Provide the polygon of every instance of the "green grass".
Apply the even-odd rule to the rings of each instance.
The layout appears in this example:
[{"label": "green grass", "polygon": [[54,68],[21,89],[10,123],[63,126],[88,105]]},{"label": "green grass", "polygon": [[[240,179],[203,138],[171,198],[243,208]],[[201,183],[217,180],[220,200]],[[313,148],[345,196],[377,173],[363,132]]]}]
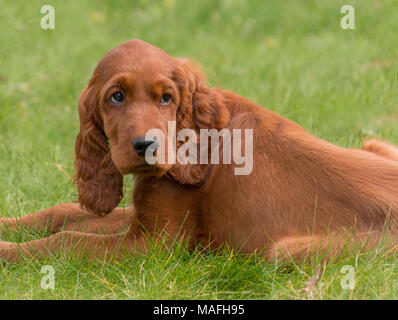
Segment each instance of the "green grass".
[{"label": "green grass", "polygon": [[[398,53],[397,38],[398,2],[391,0],[350,0],[356,11],[356,30],[340,29],[340,8],[348,1],[304,0],[266,1],[260,0],[142,1],[36,1],[0,1],[0,216],[21,216],[56,204],[76,200],[76,191],[72,183],[74,140],[78,130],[77,97],[87,83],[97,62],[108,50],[129,39],[139,38],[158,46],[175,56],[187,56],[200,62],[212,85],[235,91],[297,122],[314,134],[342,146],[359,147],[363,138],[372,135],[398,144]],[[242,257],[226,250],[219,255],[188,253],[179,245],[167,251],[153,250],[145,255],[135,255],[113,264],[88,263],[69,256],[50,257],[39,261],[29,261],[16,265],[4,263],[0,267],[0,299],[224,299],[397,299],[398,260],[379,250],[366,254],[352,252],[323,267],[314,286],[303,290],[319,268],[317,261],[296,266],[267,263],[255,257]],[[56,29],[45,31],[40,28],[40,9],[45,3],[55,6]],[[354,290],[344,290],[339,283],[344,275],[340,272],[343,265],[355,266],[356,286]],[[40,288],[42,266],[47,264],[55,268],[55,291]],[[3,240],[31,240],[42,235],[22,229],[17,235],[6,235]],[[129,178],[126,188],[131,189],[132,182]],[[129,198],[123,200],[123,206],[128,204]]]}]

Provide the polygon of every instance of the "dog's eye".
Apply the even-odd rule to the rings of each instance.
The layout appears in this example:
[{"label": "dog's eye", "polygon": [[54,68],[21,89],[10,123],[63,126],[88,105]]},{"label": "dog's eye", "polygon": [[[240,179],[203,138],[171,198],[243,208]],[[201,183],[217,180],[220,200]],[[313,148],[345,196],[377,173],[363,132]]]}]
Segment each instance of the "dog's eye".
[{"label": "dog's eye", "polygon": [[160,103],[165,106],[169,105],[171,101],[171,95],[167,94],[163,94],[161,98]]},{"label": "dog's eye", "polygon": [[113,104],[117,105],[122,104],[125,98],[124,93],[121,91],[116,91],[110,98],[110,102]]}]

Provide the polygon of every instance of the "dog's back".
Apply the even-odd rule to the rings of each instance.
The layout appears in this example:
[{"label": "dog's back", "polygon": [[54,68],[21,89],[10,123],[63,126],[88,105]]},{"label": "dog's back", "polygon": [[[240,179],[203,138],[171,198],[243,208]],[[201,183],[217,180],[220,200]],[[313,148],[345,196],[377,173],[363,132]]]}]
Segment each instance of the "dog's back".
[{"label": "dog's back", "polygon": [[[232,166],[215,166],[208,180],[203,218],[206,226],[211,226],[213,230],[208,230],[218,242],[228,242],[247,252],[262,248],[272,241],[293,235],[322,235],[339,232],[343,230],[351,230],[355,233],[365,233],[371,230],[382,230],[388,225],[396,232],[398,224],[398,162],[396,158],[398,151],[394,146],[373,140],[365,145],[364,150],[341,148],[307,133],[298,125],[274,113],[258,107],[254,104],[245,100],[246,111],[246,126],[253,126],[254,138],[254,170],[249,176],[234,176]],[[239,117],[240,126],[245,122]]]}]

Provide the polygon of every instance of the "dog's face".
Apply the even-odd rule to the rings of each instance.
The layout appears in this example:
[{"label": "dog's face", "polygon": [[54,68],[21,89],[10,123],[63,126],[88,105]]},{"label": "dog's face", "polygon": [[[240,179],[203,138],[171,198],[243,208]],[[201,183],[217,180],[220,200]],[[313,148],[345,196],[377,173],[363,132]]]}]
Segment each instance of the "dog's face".
[{"label": "dog's face", "polygon": [[[167,163],[148,164],[145,155],[150,154],[163,153],[168,159],[168,139],[164,139],[168,134],[168,121],[176,121],[177,110],[181,100],[180,89],[177,84],[176,72],[179,66],[179,61],[169,56],[159,49],[142,42],[136,41],[114,49],[101,60],[96,71],[99,81],[94,85],[98,91],[99,110],[103,123],[103,129],[106,136],[109,140],[111,156],[116,167],[122,174],[151,175],[161,176],[169,170],[171,165]],[[160,130],[160,135],[156,135],[152,138],[146,138],[147,133],[154,129]],[[159,143],[161,139],[164,143]]]},{"label": "dog's face", "polygon": [[[95,213],[102,214],[107,213],[117,206],[122,197],[123,175],[127,174],[161,176],[167,173],[178,182],[185,184],[196,184],[202,180],[204,173],[200,166],[172,164],[168,160],[169,141],[167,137],[175,132],[169,132],[169,122],[175,121],[177,131],[186,128],[197,130],[204,128],[221,128],[229,118],[229,113],[221,113],[219,106],[223,103],[213,91],[205,85],[205,80],[201,72],[188,60],[173,58],[160,49],[139,40],[131,40],[110,51],[100,60],[88,85],[79,97],[80,131],[76,140],[75,180],[79,194],[79,201],[82,206]],[[146,155],[155,155],[160,152],[164,155],[165,163],[148,164]],[[150,138],[146,135],[152,130]]]}]

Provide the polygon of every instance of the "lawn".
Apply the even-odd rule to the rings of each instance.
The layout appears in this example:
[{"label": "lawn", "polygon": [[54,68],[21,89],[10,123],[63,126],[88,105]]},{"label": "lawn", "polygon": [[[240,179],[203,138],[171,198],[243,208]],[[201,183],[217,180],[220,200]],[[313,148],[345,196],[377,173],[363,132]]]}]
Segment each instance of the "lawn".
[{"label": "lawn", "polygon": [[[74,140],[78,130],[77,99],[90,77],[97,62],[108,50],[129,39],[139,38],[162,48],[173,56],[193,58],[201,64],[208,77],[210,84],[234,91],[300,124],[313,134],[342,146],[359,147],[363,139],[370,136],[382,138],[398,144],[398,39],[397,34],[398,2],[394,0],[352,0],[348,1],[306,0],[242,0],[88,1],[18,1],[0,0],[0,217],[21,216],[56,204],[76,200],[76,191],[71,179],[73,174]],[[165,252],[155,247],[145,255],[138,255],[108,264],[88,263],[70,256],[48,257],[38,261],[32,260],[16,265],[5,263],[0,264],[0,299],[332,299],[398,299],[398,259],[381,250],[368,253],[350,252],[327,264],[321,264],[317,259],[301,265],[265,262],[257,257],[245,257],[227,250],[218,254],[204,253],[188,253],[179,244]],[[343,30],[340,26],[340,7],[349,3],[355,7],[355,30]],[[40,8],[47,3],[55,8],[55,30],[42,30]],[[42,265],[51,265],[55,271],[55,290],[45,290],[40,286]],[[341,286],[344,275],[340,269],[347,264],[355,269],[355,287],[352,291]],[[29,230],[21,230],[16,234],[5,233],[1,240],[26,241],[42,236]],[[132,189],[133,179],[126,180],[126,189]],[[128,196],[121,205],[126,206],[131,200]]]}]

